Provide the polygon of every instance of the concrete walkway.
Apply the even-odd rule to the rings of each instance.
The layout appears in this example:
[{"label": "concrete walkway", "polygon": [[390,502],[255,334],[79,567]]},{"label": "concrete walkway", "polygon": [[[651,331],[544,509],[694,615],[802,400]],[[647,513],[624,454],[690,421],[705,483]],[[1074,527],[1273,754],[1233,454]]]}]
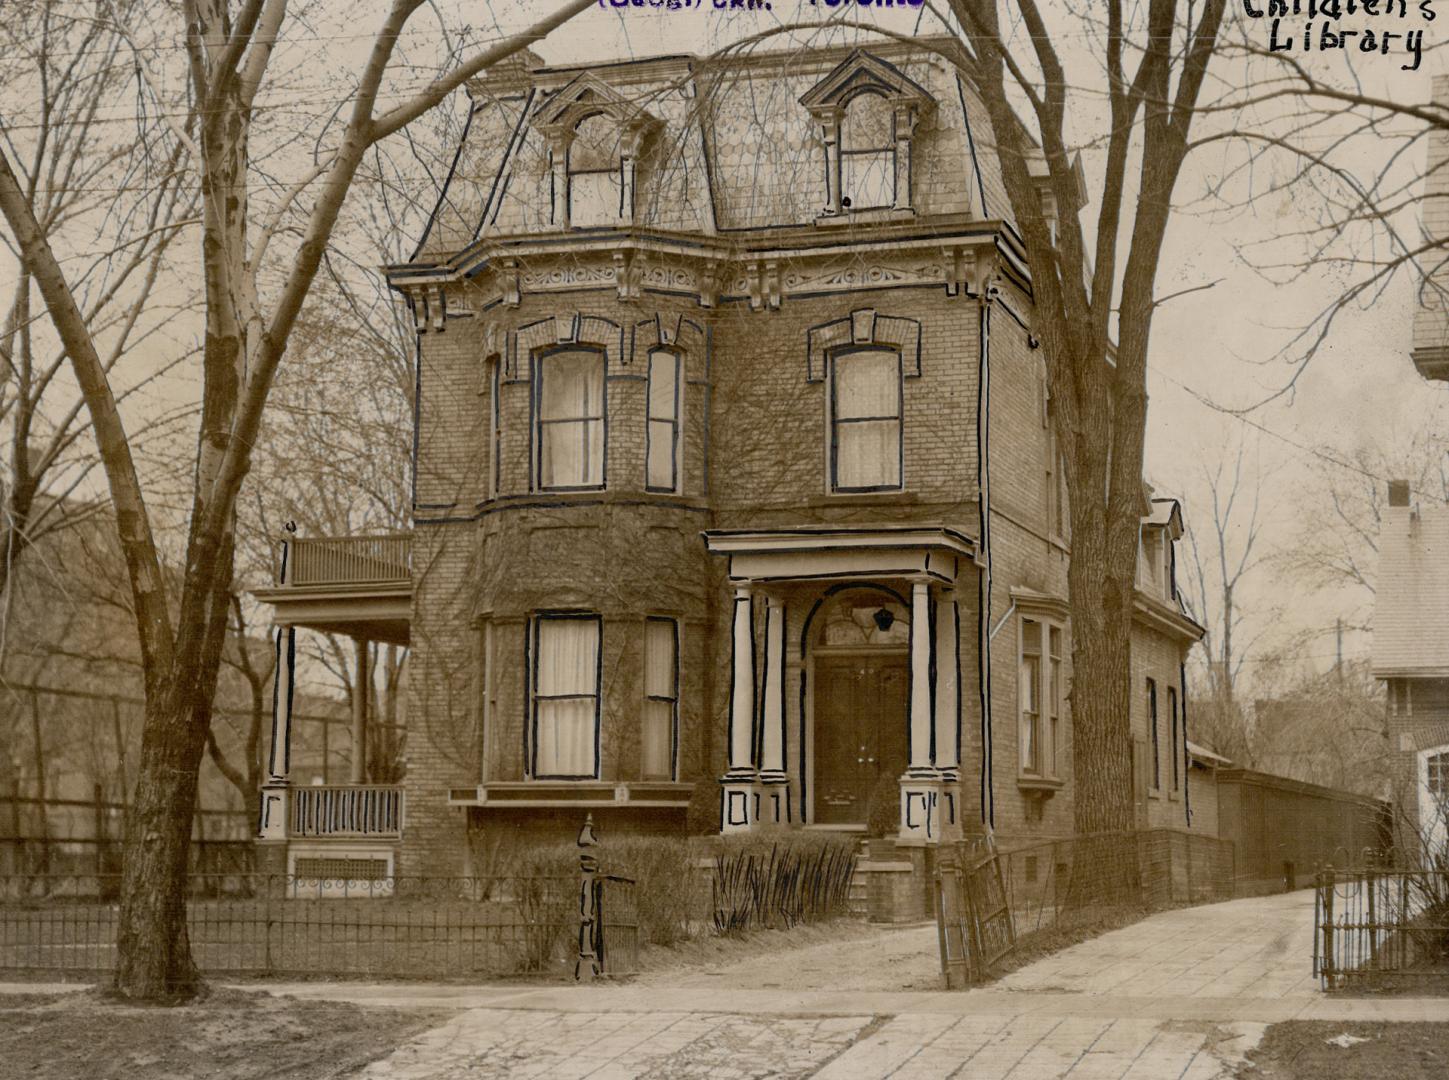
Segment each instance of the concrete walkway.
[{"label": "concrete walkway", "polygon": [[[589,1078],[593,1080],[788,1077],[848,1080],[961,1076],[978,1080],[1068,1077],[1078,1080],[1200,1080],[1228,1076],[1270,1023],[1291,1019],[1449,1021],[1449,999],[1352,999],[1324,997],[1311,975],[1312,893],[1299,893],[1167,912],[1045,958],[984,989],[967,992],[843,988],[860,982],[828,949],[848,950],[843,962],[868,973],[863,985],[877,986],[872,939],[821,946],[756,961],[720,967],[703,986],[696,972],[652,976],[648,984],[549,987],[307,983],[266,986],[273,993],[377,1005],[435,1006],[463,1011],[370,1067],[362,1074],[375,1080],[442,1080],[505,1077]],[[934,929],[888,931],[891,956],[903,957],[906,944],[919,937],[923,968],[900,961],[898,986],[918,985],[920,971],[936,964]],[[798,971],[810,988],[764,987],[748,979],[762,964]],[[840,989],[813,977],[834,962]]]}]

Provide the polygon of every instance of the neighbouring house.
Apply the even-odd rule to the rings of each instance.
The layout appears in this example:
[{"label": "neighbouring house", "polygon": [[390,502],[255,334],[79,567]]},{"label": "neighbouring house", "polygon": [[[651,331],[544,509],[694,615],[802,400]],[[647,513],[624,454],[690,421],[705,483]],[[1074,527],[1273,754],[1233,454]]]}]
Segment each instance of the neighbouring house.
[{"label": "neighbouring house", "polygon": [[1392,760],[1392,781],[1403,824],[1416,835],[1426,853],[1443,857],[1449,847],[1449,679],[1449,506],[1418,502],[1406,481],[1391,481],[1378,537],[1379,564],[1373,626],[1373,674],[1386,683],[1389,748]]},{"label": "neighbouring house", "polygon": [[[415,315],[418,343],[414,527],[405,537],[290,538],[280,581],[257,595],[274,606],[282,665],[261,837],[279,868],[413,874],[461,873],[473,840],[503,831],[572,837],[586,812],[608,831],[681,832],[708,806],[708,829],[737,834],[771,826],[862,831],[881,816],[919,883],[936,844],[986,825],[1013,839],[1072,832],[1071,622],[1065,597],[1071,532],[1041,353],[1032,332],[1031,284],[978,93],[924,42],[894,42],[703,60],[683,55],[550,69],[528,54],[470,84],[473,110],[445,191],[413,260],[388,272]],[[406,774],[398,786],[290,786],[287,763],[288,659],[299,631],[328,630],[410,647]],[[1173,565],[1182,512],[1144,487],[1132,662],[1135,797],[1140,825],[1186,828],[1192,759],[1185,733],[1183,657],[1202,632],[1179,603]]]}]

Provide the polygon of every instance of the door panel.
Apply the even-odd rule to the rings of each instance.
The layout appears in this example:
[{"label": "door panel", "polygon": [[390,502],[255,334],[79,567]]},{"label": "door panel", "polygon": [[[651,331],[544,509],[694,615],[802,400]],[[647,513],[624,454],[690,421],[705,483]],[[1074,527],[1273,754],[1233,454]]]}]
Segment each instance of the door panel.
[{"label": "door panel", "polygon": [[814,773],[814,821],[819,824],[865,824],[869,817],[871,796],[881,776],[899,777],[907,764],[906,704],[909,682],[908,659],[904,654],[817,655],[815,662]]}]

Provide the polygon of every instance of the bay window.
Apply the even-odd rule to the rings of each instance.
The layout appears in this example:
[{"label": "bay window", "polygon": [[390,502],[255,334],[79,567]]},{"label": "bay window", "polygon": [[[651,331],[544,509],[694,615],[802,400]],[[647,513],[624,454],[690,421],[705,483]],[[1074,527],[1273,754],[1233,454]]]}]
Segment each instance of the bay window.
[{"label": "bay window", "polygon": [[1063,696],[1063,633],[1060,626],[1038,619],[1022,618],[1020,623],[1019,688],[1020,733],[1019,738],[1020,770],[1023,774],[1054,779],[1058,772],[1058,756],[1061,737],[1061,715]]},{"label": "bay window", "polygon": [[567,349],[539,355],[535,363],[537,474],[538,487],[544,490],[588,490],[605,486],[605,360],[603,352],[590,349]]},{"label": "bay window", "polygon": [[831,489],[836,492],[860,492],[898,490],[902,485],[902,372],[899,352],[869,348],[837,352],[831,359],[831,446],[830,451]]},{"label": "bay window", "polygon": [[533,658],[531,673],[531,776],[536,779],[594,779],[599,775],[599,743],[602,621],[598,615],[586,613],[547,613],[534,617],[530,644]]}]

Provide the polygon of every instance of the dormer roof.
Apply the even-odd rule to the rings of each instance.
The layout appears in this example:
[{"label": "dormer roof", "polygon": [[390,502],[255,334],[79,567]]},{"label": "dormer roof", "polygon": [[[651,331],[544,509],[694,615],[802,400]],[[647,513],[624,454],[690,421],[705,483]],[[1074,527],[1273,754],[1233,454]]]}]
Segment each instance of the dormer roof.
[{"label": "dormer roof", "polygon": [[532,119],[532,126],[547,136],[568,135],[587,117],[602,113],[608,115],[624,130],[644,131],[659,125],[658,118],[628,99],[607,83],[590,72],[582,72],[540,104]]},{"label": "dormer roof", "polygon": [[904,74],[899,68],[868,52],[857,48],[799,98],[801,104],[812,113],[845,107],[857,95],[863,93],[877,94],[896,104],[910,104],[924,111],[935,104],[935,98],[922,86]]}]

